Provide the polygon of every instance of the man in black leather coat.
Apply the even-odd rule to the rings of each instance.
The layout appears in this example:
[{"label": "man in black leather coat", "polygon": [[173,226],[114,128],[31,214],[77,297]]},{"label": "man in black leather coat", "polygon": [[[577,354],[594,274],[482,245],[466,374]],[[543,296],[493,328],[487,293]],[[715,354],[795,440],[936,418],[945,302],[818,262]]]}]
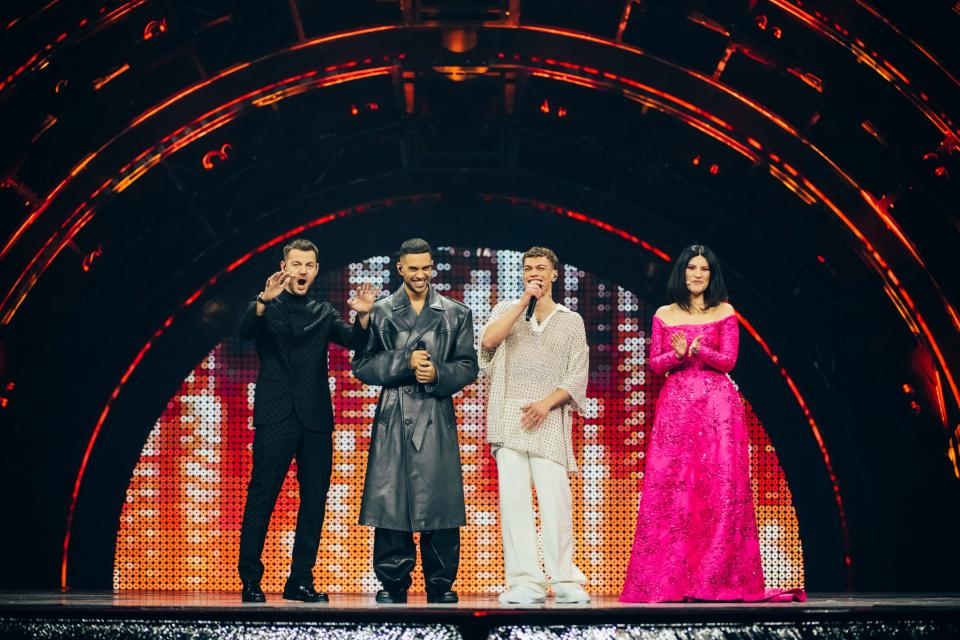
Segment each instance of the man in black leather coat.
[{"label": "man in black leather coat", "polygon": [[414,239],[403,242],[397,267],[404,285],[393,294],[374,305],[367,345],[353,357],[354,375],[364,383],[382,386],[372,432],[359,523],[375,527],[373,568],[383,587],[375,599],[382,603],[405,602],[417,556],[412,532],[420,532],[420,546],[428,602],[453,603],[459,600],[452,588],[458,570],[460,545],[459,527],[466,524],[462,476],[453,395],[476,379],[478,371],[471,310],[463,304],[440,295],[430,284],[433,268],[432,252],[426,241]]},{"label": "man in black leather coat", "polygon": [[261,557],[270,517],[292,459],[296,459],[300,501],[289,577],[283,591],[283,598],[310,602],[329,601],[325,593],[314,591],[312,570],[316,561],[332,467],[333,414],[328,381],[327,351],[330,341],[353,350],[365,345],[370,314],[376,295],[368,283],[360,286],[348,305],[358,313],[352,328],[327,301],[319,302],[307,295],[318,271],[318,248],[308,240],[296,239],[285,246],[281,270],[268,278],[264,291],[249,306],[241,322],[240,337],[255,340],[260,361],[255,393],[253,425],[256,429],[253,444],[253,463],[241,530],[238,569],[243,584],[242,597],[243,602],[265,602],[260,583],[264,570]]}]

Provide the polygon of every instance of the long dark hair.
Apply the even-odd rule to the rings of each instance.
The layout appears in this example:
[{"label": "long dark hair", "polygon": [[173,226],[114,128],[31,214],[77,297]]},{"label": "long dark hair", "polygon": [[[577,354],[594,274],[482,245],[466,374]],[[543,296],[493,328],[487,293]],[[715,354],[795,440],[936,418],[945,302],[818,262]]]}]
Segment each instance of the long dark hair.
[{"label": "long dark hair", "polygon": [[718,258],[710,248],[699,244],[695,244],[685,247],[676,260],[668,280],[667,292],[670,302],[674,303],[686,312],[690,312],[690,293],[686,281],[686,268],[691,259],[697,256],[703,256],[708,263],[710,271],[710,279],[704,294],[704,300],[707,310],[728,301],[728,292],[722,274]]}]

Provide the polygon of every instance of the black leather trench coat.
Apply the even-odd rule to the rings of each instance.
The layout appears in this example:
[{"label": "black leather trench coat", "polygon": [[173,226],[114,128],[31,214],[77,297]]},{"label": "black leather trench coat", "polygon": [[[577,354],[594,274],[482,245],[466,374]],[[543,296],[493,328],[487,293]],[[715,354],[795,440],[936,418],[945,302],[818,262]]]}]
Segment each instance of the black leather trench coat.
[{"label": "black leather trench coat", "polygon": [[[419,317],[403,288],[375,304],[366,346],[354,355],[353,368],[355,376],[366,384],[382,386],[372,429],[360,516],[360,524],[381,528],[406,531],[426,531],[458,527],[466,524],[461,465],[455,413],[452,396],[477,378],[478,364],[471,311],[465,305],[440,295],[432,286]],[[438,372],[437,380],[427,385],[418,384],[409,365],[410,356],[422,339]]]}]

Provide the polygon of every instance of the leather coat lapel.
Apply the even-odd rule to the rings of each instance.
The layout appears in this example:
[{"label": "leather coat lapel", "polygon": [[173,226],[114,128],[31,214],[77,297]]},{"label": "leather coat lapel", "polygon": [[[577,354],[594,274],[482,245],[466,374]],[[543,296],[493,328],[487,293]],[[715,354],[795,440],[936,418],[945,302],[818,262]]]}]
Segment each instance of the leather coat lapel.
[{"label": "leather coat lapel", "polygon": [[417,315],[413,309],[408,296],[402,284],[400,288],[392,295],[392,319],[398,331],[403,332],[407,332],[411,331],[417,319]]},{"label": "leather coat lapel", "polygon": [[419,340],[423,339],[424,335],[434,330],[444,318],[444,309],[441,297],[436,293],[435,289],[431,286],[429,291],[428,298],[410,333],[410,338],[407,342],[407,346],[414,344]]}]

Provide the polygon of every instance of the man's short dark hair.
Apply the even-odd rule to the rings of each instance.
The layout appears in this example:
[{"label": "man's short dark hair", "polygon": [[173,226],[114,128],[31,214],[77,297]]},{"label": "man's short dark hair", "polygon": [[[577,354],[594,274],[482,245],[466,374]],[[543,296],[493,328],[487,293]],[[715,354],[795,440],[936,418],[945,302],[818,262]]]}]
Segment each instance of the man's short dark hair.
[{"label": "man's short dark hair", "polygon": [[317,246],[312,242],[304,238],[298,238],[291,241],[283,247],[283,253],[284,259],[286,261],[291,250],[310,251],[314,252],[316,260],[319,260],[319,252]]},{"label": "man's short dark hair", "polygon": [[419,254],[428,253],[432,256],[432,250],[429,244],[424,240],[420,238],[412,238],[403,242],[401,245],[398,258],[401,258],[406,255],[411,254]]},{"label": "man's short dark hair", "polygon": [[554,251],[548,248],[540,246],[535,246],[527,250],[522,257],[524,263],[527,258],[541,257],[546,258],[551,262],[554,269],[558,271],[560,270],[560,262],[558,257]]}]

